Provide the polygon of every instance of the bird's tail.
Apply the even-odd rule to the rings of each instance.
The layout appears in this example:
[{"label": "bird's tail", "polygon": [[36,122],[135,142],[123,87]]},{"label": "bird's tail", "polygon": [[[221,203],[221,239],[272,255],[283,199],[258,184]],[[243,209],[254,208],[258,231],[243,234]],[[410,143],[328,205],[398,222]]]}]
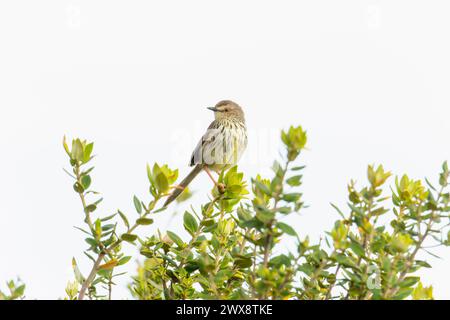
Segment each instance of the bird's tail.
[{"label": "bird's tail", "polygon": [[201,164],[197,164],[193,169],[182,181],[178,186],[178,187],[174,189],[172,193],[167,199],[163,207],[167,206],[179,196],[195,177],[200,173],[202,169],[202,165]]}]

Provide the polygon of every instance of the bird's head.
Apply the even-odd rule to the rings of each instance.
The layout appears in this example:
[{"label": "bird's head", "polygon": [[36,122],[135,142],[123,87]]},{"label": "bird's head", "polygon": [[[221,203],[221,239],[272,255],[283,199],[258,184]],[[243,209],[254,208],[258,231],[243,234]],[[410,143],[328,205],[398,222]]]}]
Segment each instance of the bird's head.
[{"label": "bird's head", "polygon": [[217,120],[228,119],[232,119],[244,121],[244,113],[241,107],[236,103],[232,101],[228,100],[223,100],[219,102],[213,107],[208,107],[208,109],[214,111],[216,121]]}]

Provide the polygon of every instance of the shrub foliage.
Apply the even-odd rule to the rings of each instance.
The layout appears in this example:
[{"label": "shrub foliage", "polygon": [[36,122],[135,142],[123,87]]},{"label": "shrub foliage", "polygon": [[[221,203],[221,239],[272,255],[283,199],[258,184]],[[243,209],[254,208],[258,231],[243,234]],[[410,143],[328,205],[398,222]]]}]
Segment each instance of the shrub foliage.
[{"label": "shrub foliage", "polygon": [[[283,158],[274,162],[272,177],[255,176],[248,181],[236,166],[220,174],[217,187],[212,188],[208,202],[196,208],[192,206],[183,215],[181,222],[190,237],[185,238],[170,230],[146,232],[149,236],[142,238],[135,233],[137,228],[145,228],[161,215],[167,214],[160,204],[176,185],[178,170],[171,169],[166,165],[147,165],[149,187],[148,199],[132,198],[136,213],[127,214],[118,209],[116,213],[102,215],[98,213],[101,200],[97,192],[91,189],[92,179],[93,143],[74,138],[70,148],[64,138],[63,144],[70,161],[70,168],[67,172],[73,180],[73,189],[80,199],[84,214],[84,226],[78,229],[85,235],[86,248],[84,255],[92,261],[92,268],[85,273],[80,270],[74,258],[72,263],[76,280],[66,286],[67,299],[100,299],[111,298],[115,278],[124,274],[119,267],[129,262],[131,257],[124,254],[122,248],[125,243],[136,246],[141,256],[136,275],[131,276],[129,288],[132,296],[137,299],[411,299],[433,299],[432,287],[423,285],[416,271],[422,268],[432,268],[426,261],[417,259],[425,253],[433,255],[432,248],[450,245],[449,223],[450,219],[449,169],[445,162],[435,185],[427,181],[416,180],[405,175],[393,178],[382,166],[367,166],[367,185],[359,186],[352,180],[348,186],[348,200],[346,209],[333,205],[338,218],[319,243],[311,243],[307,235],[298,233],[285,219],[288,215],[297,214],[306,208],[301,191],[303,166],[298,162],[307,142],[306,132],[299,126],[281,132],[281,137],[285,150]],[[22,296],[24,287],[17,288],[11,283],[11,298]],[[178,201],[188,201],[190,194],[186,190]],[[0,298],[9,297],[0,292]],[[287,251],[287,243],[293,244]]]}]

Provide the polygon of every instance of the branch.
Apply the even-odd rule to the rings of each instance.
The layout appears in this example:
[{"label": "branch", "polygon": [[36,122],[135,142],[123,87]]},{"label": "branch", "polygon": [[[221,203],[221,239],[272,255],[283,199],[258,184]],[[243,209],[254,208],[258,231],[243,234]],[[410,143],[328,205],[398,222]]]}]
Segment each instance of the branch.
[{"label": "branch", "polygon": [[[269,233],[266,239],[264,246],[264,254],[263,263],[264,267],[268,267],[268,261],[271,248],[273,239],[272,231],[272,227],[273,221],[271,221],[268,225],[268,229]],[[280,178],[280,187],[274,197],[275,200],[273,208],[274,207],[275,211],[280,200],[280,196],[283,189],[282,185],[284,181],[286,173],[287,173],[288,167],[291,161],[287,159],[285,167],[282,172],[282,174]]]},{"label": "branch", "polygon": [[83,300],[85,295],[85,293],[88,288],[96,276],[98,267],[102,261],[105,255],[104,253],[100,253],[97,258],[92,268],[90,273],[86,279],[83,283],[79,292],[78,299],[79,300]]}]

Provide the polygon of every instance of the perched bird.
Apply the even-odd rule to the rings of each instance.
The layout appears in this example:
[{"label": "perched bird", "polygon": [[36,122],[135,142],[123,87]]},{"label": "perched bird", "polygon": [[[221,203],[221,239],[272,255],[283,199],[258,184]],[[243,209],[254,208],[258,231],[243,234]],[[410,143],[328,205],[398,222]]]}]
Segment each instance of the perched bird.
[{"label": "perched bird", "polygon": [[218,173],[235,165],[241,157],[247,145],[247,132],[245,122],[244,113],[241,107],[233,101],[227,100],[219,101],[214,107],[207,107],[214,112],[215,120],[211,123],[206,132],[202,137],[192,154],[190,162],[190,166],[195,166],[192,170],[173,191],[166,201],[164,207],[169,204],[178,197],[194,178],[195,178],[203,169],[217,186],[217,182],[214,179],[210,171],[211,170]]}]

